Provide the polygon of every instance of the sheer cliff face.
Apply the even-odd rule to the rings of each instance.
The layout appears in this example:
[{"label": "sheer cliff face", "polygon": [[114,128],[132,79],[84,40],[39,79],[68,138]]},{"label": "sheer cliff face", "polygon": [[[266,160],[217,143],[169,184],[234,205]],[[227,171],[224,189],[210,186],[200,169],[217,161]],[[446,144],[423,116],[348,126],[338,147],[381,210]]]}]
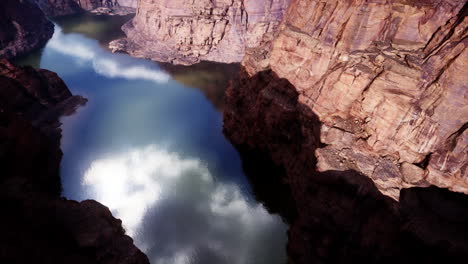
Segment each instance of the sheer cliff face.
[{"label": "sheer cliff face", "polygon": [[46,41],[53,35],[53,24],[49,21],[46,18],[39,8],[35,4],[28,1],[8,0],[2,0],[0,3],[0,57],[4,57],[9,58],[17,56],[38,48],[46,43]]},{"label": "sheer cliff face", "polygon": [[158,1],[140,0],[136,17],[123,28],[129,38],[113,44],[114,49],[128,52],[135,56],[149,58],[154,60],[179,64],[192,64],[202,60],[225,62],[240,62],[244,54],[245,48],[258,45],[265,33],[274,31],[279,23],[290,0],[218,0],[214,1],[206,0],[197,1],[187,0],[164,0]]},{"label": "sheer cliff face", "polygon": [[128,7],[137,8],[138,2],[138,0],[118,0],[118,4],[121,6]]},{"label": "sheer cliff face", "polygon": [[37,3],[47,16],[54,17],[68,15],[86,11],[90,11],[102,7],[108,8],[129,7],[136,8],[137,0],[33,0]]},{"label": "sheer cliff face", "polygon": [[[252,124],[270,126],[265,120],[256,120],[252,113],[245,114],[250,121],[242,120],[244,114],[236,104],[258,111],[269,111],[274,107],[279,112],[297,111],[298,134],[304,138],[295,139],[300,149],[317,158],[318,171],[339,171],[354,170],[372,179],[381,192],[397,200],[402,188],[433,185],[459,192],[468,193],[467,154],[468,133],[467,128],[468,115],[466,71],[468,60],[466,27],[468,23],[466,1],[456,0],[411,1],[407,0],[383,1],[342,1],[294,0],[291,4],[282,23],[270,41],[247,51],[248,55],[243,59],[244,77],[241,83],[230,88],[228,100],[232,110],[226,113],[226,129],[229,135],[229,127],[244,126],[248,130]],[[282,90],[294,90],[280,92],[269,83],[260,83],[263,87],[247,90],[258,81],[258,73],[271,71],[266,78],[284,78],[290,85]],[[246,131],[245,135],[236,134],[232,136],[235,142],[241,144],[248,142],[253,135]],[[318,119],[314,129],[318,124],[321,130],[311,137],[303,136],[313,134],[310,125],[314,119]],[[258,105],[263,101],[269,102],[268,110]],[[291,131],[283,132],[284,136],[290,136]],[[293,98],[287,94],[298,93]]]},{"label": "sheer cliff face", "polygon": [[38,5],[45,14],[50,17],[54,17],[63,15],[67,15],[77,13],[82,11],[82,10],[78,3],[73,0],[35,0]]},{"label": "sheer cliff face", "polygon": [[118,6],[119,4],[119,0],[72,0],[75,1],[82,9],[87,10],[92,10],[99,7],[111,7]]}]

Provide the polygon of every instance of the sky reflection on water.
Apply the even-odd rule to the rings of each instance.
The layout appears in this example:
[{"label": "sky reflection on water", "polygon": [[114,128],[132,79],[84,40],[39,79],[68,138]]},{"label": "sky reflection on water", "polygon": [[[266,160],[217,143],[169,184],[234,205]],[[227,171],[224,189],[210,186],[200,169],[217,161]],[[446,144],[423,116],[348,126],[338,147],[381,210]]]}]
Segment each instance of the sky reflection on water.
[{"label": "sky reflection on water", "polygon": [[[62,163],[62,178],[65,196],[74,200],[96,199],[110,208],[116,217],[121,218],[128,233],[133,236],[135,242],[149,257],[152,263],[163,264],[249,264],[266,264],[285,263],[286,227],[279,216],[271,215],[253,197],[249,184],[243,174],[238,154],[222,134],[222,116],[200,90],[194,89],[187,81],[182,84],[174,80],[154,62],[133,58],[124,54],[113,54],[102,48],[98,41],[79,34],[65,33],[56,25],[56,32],[40,55],[40,67],[57,72],[65,81],[73,93],[87,97],[90,101],[74,115],[63,119],[63,131],[62,148],[64,155]],[[213,74],[220,74],[221,68],[216,66]],[[185,68],[176,72],[181,79]],[[191,80],[197,75],[192,72],[187,80]]]}]

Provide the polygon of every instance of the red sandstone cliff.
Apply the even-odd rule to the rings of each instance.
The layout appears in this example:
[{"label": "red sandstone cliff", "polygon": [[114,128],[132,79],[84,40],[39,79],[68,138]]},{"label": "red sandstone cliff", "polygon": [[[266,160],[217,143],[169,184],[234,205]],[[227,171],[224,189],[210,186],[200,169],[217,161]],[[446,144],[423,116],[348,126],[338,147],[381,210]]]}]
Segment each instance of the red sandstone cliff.
[{"label": "red sandstone cliff", "polygon": [[405,0],[380,1],[350,0],[346,1],[292,0],[277,31],[265,35],[261,45],[246,50],[240,78],[232,83],[227,91],[223,130],[235,145],[252,159],[261,156],[270,157],[273,163],[266,166],[251,165],[257,173],[250,177],[265,178],[265,186],[271,185],[275,175],[282,178],[290,192],[297,215],[289,218],[290,224],[288,249],[291,263],[436,263],[442,261],[455,263],[468,257],[468,236],[466,210],[468,200],[467,147],[468,96],[467,77],[467,4],[461,0],[444,1],[440,0],[415,1]]},{"label": "red sandstone cliff", "polygon": [[[467,94],[468,90],[466,66],[468,62],[467,39],[466,27],[468,23],[465,1],[330,1],[296,0],[291,5],[272,41],[249,51],[243,62],[246,79],[266,69],[288,81],[297,97],[293,99],[303,119],[297,124],[305,134],[310,130],[307,125],[312,115],[317,117],[320,123],[319,142],[325,145],[307,154],[318,158],[318,171],[337,170],[355,170],[372,179],[381,192],[397,200],[402,188],[433,185],[459,192],[468,193],[467,152],[468,133],[466,124],[468,120]],[[257,96],[271,100],[280,111],[289,111],[285,96],[266,92],[266,86]],[[238,92],[246,87],[231,87],[231,92]],[[242,115],[227,113],[241,119]]]},{"label": "red sandstone cliff", "polygon": [[123,51],[137,57],[149,58],[157,61],[170,62],[177,64],[191,64],[206,60],[230,63],[235,62],[240,62],[244,54],[245,48],[252,47],[259,45],[264,33],[274,31],[279,23],[290,0],[218,0],[214,1],[208,0],[193,1],[189,0],[163,0],[159,1],[141,0],[138,6],[136,17],[123,27],[128,38],[112,42],[110,46],[115,51]]}]

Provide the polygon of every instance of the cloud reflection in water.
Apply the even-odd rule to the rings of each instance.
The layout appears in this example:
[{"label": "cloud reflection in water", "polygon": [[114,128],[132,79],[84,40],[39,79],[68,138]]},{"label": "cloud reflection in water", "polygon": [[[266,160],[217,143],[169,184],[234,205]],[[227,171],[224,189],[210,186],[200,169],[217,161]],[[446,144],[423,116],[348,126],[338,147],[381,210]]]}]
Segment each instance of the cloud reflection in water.
[{"label": "cloud reflection in water", "polygon": [[[51,40],[48,42],[47,47],[57,52],[77,58],[83,61],[91,61],[93,68],[97,73],[110,78],[120,77],[132,80],[140,79],[144,80],[153,81],[159,83],[165,83],[170,80],[170,76],[162,70],[156,68],[154,64],[140,65],[134,65],[134,63],[127,63],[136,60],[120,54],[112,54],[102,49],[97,42],[78,34],[64,34],[59,26],[55,24],[55,32]],[[116,59],[120,57],[120,60]]]},{"label": "cloud reflection in water", "polygon": [[108,206],[118,218],[121,218],[128,233],[135,238],[136,244],[145,251],[152,263],[163,264],[201,264],[212,263],[247,264],[278,263],[278,260],[284,260],[284,242],[286,234],[286,228],[279,217],[269,215],[261,205],[247,200],[235,184],[216,181],[207,168],[199,160],[182,158],[178,155],[159,148],[154,144],[142,149],[137,149],[108,158],[94,161],[85,174],[83,184],[89,186],[95,193],[96,199]]}]

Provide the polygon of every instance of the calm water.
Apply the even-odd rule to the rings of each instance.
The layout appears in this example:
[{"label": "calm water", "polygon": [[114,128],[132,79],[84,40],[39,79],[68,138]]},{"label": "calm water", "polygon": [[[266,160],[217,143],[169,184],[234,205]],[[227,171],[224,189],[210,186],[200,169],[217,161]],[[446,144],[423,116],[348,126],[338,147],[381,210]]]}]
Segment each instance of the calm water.
[{"label": "calm water", "polygon": [[205,64],[194,67],[177,67],[163,66],[149,61],[132,58],[124,54],[112,54],[103,47],[103,43],[120,34],[119,28],[123,21],[120,17],[109,18],[86,15],[70,17],[59,21],[54,36],[43,50],[22,59],[19,63],[37,66],[57,72],[65,81],[73,93],[87,97],[90,101],[74,115],[62,119],[63,129],[62,149],[64,153],[61,169],[64,197],[77,200],[94,199],[109,207],[115,216],[122,219],[126,230],[154,264],[245,264],[276,264],[285,263],[286,226],[277,215],[271,215],[255,200],[248,182],[243,173],[239,156],[222,134],[222,96],[226,79],[234,75],[233,65]]}]

